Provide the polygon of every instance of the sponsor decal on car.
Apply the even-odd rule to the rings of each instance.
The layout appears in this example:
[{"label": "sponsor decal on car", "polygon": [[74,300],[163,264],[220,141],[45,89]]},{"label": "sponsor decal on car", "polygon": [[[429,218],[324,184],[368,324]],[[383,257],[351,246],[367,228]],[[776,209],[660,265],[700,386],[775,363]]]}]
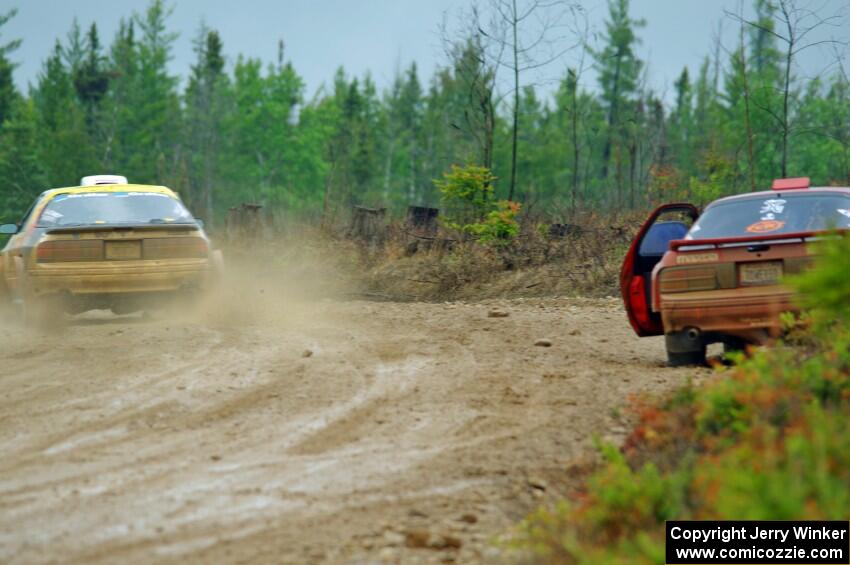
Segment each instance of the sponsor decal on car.
[{"label": "sponsor decal on car", "polygon": [[681,254],[676,257],[677,264],[690,264],[710,262],[715,262],[719,260],[719,254],[714,252],[708,252],[710,253],[686,254]]},{"label": "sponsor decal on car", "polygon": [[786,200],[782,199],[769,199],[764,202],[760,210],[761,218],[764,221],[775,220],[776,216],[783,214]]},{"label": "sponsor decal on car", "polygon": [[750,233],[760,234],[773,232],[781,229],[785,225],[785,221],[769,220],[764,220],[751,224],[745,230]]}]

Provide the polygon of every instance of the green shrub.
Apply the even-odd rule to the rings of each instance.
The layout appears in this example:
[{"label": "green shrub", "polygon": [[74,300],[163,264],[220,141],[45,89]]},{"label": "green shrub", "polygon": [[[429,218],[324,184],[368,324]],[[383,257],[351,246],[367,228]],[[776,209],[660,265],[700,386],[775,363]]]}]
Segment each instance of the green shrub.
[{"label": "green shrub", "polygon": [[512,242],[518,233],[520,228],[516,218],[521,208],[519,203],[507,201],[500,201],[497,205],[497,209],[489,212],[483,221],[469,224],[462,227],[464,231],[473,235],[482,243],[495,246],[504,246]]},{"label": "green shrub", "polygon": [[494,183],[496,179],[488,168],[471,165],[460,167],[453,165],[450,171],[444,174],[443,179],[434,182],[440,193],[445,212],[443,221],[446,226],[472,236],[481,243],[501,248],[511,243],[519,232],[520,228],[516,218],[521,208],[519,203],[507,201],[494,202]]},{"label": "green shrub", "polygon": [[488,168],[472,165],[461,167],[453,165],[450,171],[443,174],[443,179],[433,181],[440,193],[444,210],[443,217],[446,225],[456,229],[462,229],[464,225],[482,221],[493,206],[492,202],[494,194],[494,183],[496,179]]},{"label": "green shrub", "polygon": [[818,248],[819,258],[817,268],[808,271],[789,281],[795,286],[799,293],[801,305],[810,312],[816,336],[828,339],[832,338],[831,325],[850,325],[850,279],[847,275],[848,252],[850,252],[850,238],[846,235],[823,241]]}]

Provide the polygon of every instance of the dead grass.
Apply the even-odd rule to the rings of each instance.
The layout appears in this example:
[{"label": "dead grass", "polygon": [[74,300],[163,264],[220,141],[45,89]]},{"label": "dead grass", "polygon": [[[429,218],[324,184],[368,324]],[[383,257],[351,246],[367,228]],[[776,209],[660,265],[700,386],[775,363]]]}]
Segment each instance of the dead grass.
[{"label": "dead grass", "polygon": [[[558,237],[548,235],[548,224],[525,222],[520,234],[512,244],[503,248],[488,247],[471,240],[465,240],[452,233],[440,233],[436,240],[418,240],[397,228],[384,244],[370,254],[364,275],[364,284],[377,293],[397,299],[445,300],[543,296],[606,296],[616,294],[620,264],[636,228],[631,218],[604,219],[597,216],[586,216],[569,235]],[[453,240],[450,245],[445,242],[449,237]]]},{"label": "dead grass", "polygon": [[313,295],[409,301],[413,300],[432,301],[465,300],[508,297],[569,296],[599,297],[617,294],[619,268],[624,254],[642,218],[640,213],[613,218],[590,215],[580,218],[564,237],[549,236],[547,224],[526,220],[516,241],[503,248],[489,247],[442,229],[434,238],[420,238],[411,234],[399,223],[392,223],[370,243],[349,239],[345,229],[325,230],[309,225],[290,226],[286,231],[261,242],[233,243],[224,252],[238,264],[248,260],[261,265],[265,276],[284,278],[296,287],[303,286]]}]

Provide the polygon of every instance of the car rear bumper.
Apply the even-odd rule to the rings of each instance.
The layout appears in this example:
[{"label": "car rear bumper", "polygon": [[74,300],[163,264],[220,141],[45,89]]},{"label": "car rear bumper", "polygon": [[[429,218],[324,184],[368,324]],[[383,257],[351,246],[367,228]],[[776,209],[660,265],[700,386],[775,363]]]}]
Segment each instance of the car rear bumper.
[{"label": "car rear bumper", "polygon": [[182,259],[176,260],[105,261],[80,263],[46,263],[38,264],[27,270],[28,290],[36,296],[59,293],[75,295],[160,293],[206,287],[210,282],[210,263],[208,259]]},{"label": "car rear bumper", "polygon": [[769,337],[778,335],[781,330],[780,314],[789,311],[794,312],[798,311],[793,302],[793,294],[788,288],[777,285],[721,290],[666,294],[661,297],[661,313],[665,334],[695,328],[701,332],[737,336],[750,341],[761,341]]}]

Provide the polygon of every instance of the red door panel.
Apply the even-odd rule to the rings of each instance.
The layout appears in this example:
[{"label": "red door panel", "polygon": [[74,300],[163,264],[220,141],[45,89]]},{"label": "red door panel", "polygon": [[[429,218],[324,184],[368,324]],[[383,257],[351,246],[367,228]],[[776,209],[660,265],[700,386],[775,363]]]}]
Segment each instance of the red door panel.
[{"label": "red door panel", "polygon": [[[693,222],[699,217],[699,210],[693,205],[686,203],[664,204],[652,212],[632,242],[621,267],[620,280],[621,293],[630,323],[637,335],[642,337],[664,334],[660,315],[652,311],[650,305],[651,285],[652,281],[651,276],[652,269],[661,259],[669,241],[682,238],[653,232],[653,243],[657,244],[659,237],[663,244],[663,250],[642,251],[642,245],[653,227],[664,215],[677,213],[685,215]],[[670,233],[675,230],[665,230]]]}]

